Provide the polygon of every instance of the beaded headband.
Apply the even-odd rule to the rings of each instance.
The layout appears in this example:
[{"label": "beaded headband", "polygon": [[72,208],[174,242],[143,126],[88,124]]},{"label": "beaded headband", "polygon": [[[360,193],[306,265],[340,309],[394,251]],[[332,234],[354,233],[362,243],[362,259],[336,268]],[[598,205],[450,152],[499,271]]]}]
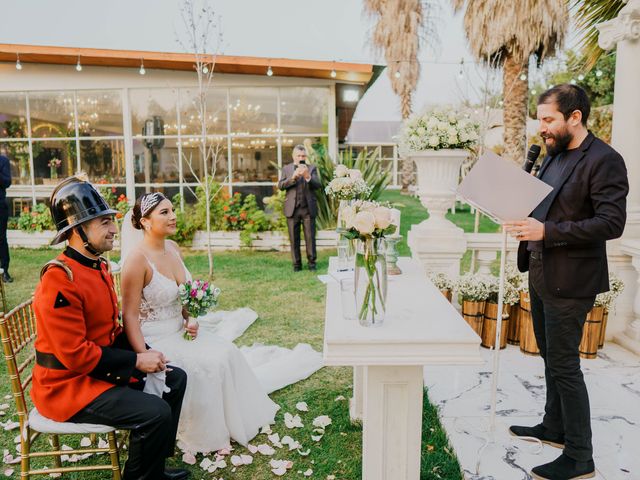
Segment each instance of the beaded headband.
[{"label": "beaded headband", "polygon": [[156,205],[166,198],[163,194],[159,192],[148,194],[143,197],[141,201],[141,217],[145,217]]}]

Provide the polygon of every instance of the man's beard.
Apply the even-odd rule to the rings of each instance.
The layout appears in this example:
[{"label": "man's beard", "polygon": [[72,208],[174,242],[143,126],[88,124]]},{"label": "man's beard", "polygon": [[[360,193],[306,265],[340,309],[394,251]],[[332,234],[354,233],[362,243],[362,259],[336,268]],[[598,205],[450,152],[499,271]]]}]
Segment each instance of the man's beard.
[{"label": "man's beard", "polygon": [[567,148],[573,139],[573,135],[566,129],[556,134],[550,135],[546,135],[542,138],[546,139],[551,137],[554,141],[553,145],[549,146],[545,140],[546,151],[549,156],[553,157],[560,153],[564,152]]}]

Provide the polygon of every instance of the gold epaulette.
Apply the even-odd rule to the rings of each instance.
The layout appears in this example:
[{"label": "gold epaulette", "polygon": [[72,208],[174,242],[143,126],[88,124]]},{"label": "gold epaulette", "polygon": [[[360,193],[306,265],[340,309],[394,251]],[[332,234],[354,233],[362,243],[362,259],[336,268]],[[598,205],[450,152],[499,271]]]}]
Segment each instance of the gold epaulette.
[{"label": "gold epaulette", "polygon": [[64,261],[57,259],[53,259],[46,263],[42,268],[40,274],[41,279],[48,269],[54,266],[61,268],[64,270],[69,280],[73,282],[73,273],[71,269]]}]

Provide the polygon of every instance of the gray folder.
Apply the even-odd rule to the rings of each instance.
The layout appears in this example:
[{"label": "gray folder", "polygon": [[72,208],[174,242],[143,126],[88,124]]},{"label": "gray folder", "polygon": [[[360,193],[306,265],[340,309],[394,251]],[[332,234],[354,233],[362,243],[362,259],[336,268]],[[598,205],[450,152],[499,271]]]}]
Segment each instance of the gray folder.
[{"label": "gray folder", "polygon": [[513,221],[524,220],[547,195],[551,192],[553,188],[525,171],[514,163],[499,156],[492,151],[488,151],[482,155],[458,187],[456,193],[471,205],[479,209],[499,223]]}]

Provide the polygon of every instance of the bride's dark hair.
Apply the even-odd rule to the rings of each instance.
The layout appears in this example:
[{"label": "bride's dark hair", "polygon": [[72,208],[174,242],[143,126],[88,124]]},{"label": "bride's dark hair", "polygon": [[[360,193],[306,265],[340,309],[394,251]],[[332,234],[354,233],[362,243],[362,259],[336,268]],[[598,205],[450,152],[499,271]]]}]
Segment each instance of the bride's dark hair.
[{"label": "bride's dark hair", "polygon": [[132,210],[131,222],[134,228],[140,230],[144,229],[141,223],[141,219],[149,216],[153,211],[166,197],[161,192],[156,192],[152,193],[146,193],[138,197]]}]

